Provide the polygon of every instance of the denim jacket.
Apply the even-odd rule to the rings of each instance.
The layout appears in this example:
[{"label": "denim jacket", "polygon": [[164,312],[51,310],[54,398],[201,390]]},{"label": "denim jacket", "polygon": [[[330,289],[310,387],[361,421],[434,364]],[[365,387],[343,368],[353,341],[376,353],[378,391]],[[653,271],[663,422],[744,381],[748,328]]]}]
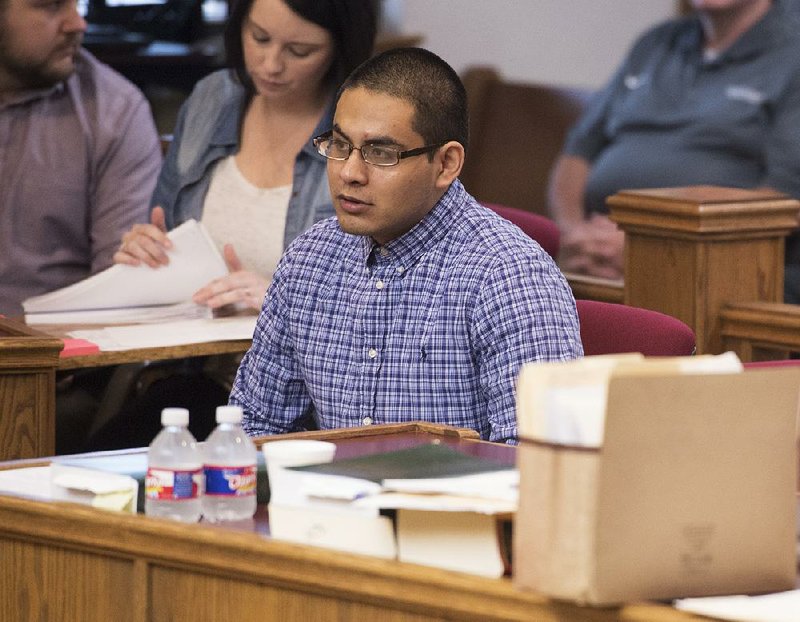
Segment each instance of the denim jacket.
[{"label": "denim jacket", "polygon": [[[151,207],[159,205],[165,210],[167,228],[171,229],[191,218],[200,219],[210,182],[213,164],[222,158],[237,152],[239,147],[239,129],[245,104],[245,91],[228,69],[213,73],[199,82],[179,112],[172,144],[166,157],[151,202]],[[289,203],[284,236],[284,250],[295,237],[317,222],[334,214],[327,181],[325,158],[318,154],[309,139],[296,157],[293,173],[293,190]],[[330,105],[314,130],[314,136],[328,130],[332,127],[333,104]]]}]

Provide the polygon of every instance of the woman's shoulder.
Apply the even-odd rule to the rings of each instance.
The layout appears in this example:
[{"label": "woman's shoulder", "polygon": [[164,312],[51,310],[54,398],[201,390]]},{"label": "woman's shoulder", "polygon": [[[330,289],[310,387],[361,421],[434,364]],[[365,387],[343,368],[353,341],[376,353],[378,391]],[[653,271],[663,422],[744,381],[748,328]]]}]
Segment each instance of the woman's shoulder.
[{"label": "woman's shoulder", "polygon": [[195,86],[186,103],[187,111],[191,113],[195,113],[200,110],[211,111],[217,111],[241,102],[245,94],[244,89],[229,69],[223,69],[212,73],[200,80]]}]

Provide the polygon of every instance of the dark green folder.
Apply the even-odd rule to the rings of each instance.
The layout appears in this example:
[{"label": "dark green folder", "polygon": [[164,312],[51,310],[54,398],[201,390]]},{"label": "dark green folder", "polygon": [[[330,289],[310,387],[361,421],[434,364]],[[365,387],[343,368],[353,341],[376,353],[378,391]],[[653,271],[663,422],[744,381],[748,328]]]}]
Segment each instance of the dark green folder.
[{"label": "dark green folder", "polygon": [[466,454],[441,444],[424,444],[412,448],[338,460],[328,463],[298,467],[290,467],[294,470],[352,477],[379,483],[387,479],[429,479],[453,477],[512,469],[513,466]]}]

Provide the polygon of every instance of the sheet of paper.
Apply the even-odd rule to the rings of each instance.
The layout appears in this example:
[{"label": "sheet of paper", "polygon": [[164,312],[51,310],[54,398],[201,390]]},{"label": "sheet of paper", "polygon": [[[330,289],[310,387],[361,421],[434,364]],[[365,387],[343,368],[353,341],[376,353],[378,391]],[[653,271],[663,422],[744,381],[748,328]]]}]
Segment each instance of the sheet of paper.
[{"label": "sheet of paper", "polygon": [[276,539],[389,559],[393,559],[396,554],[395,534],[391,518],[377,514],[365,515],[353,512],[342,512],[320,507],[299,507],[270,503],[269,508],[270,528],[271,536]]},{"label": "sheet of paper", "polygon": [[209,307],[196,304],[190,301],[167,305],[148,306],[113,309],[94,309],[90,310],[35,313],[26,315],[26,321],[27,325],[64,324],[125,324],[163,322],[172,320],[209,319],[213,318],[213,311]]},{"label": "sheet of paper", "polygon": [[518,504],[512,500],[486,498],[445,494],[416,494],[392,492],[385,492],[380,494],[360,498],[353,502],[354,507],[384,509],[407,509],[446,512],[471,512],[481,514],[507,514],[516,512]]},{"label": "sheet of paper", "polygon": [[155,347],[168,347],[196,343],[252,339],[257,316],[237,316],[224,318],[188,320],[170,322],[107,327],[100,329],[79,330],[69,333],[70,337],[88,340],[98,345],[101,351],[115,351]]},{"label": "sheet of paper", "polygon": [[48,500],[52,499],[50,487],[50,466],[40,466],[15,469],[0,470],[0,494],[8,494],[21,495],[34,498]]},{"label": "sheet of paper", "polygon": [[696,598],[683,599],[675,601],[675,607],[685,611],[722,620],[727,620],[741,622],[795,622],[800,619],[800,589],[784,592],[755,596],[738,595],[732,596]]},{"label": "sheet of paper", "polygon": [[189,301],[193,293],[213,279],[223,276],[227,273],[227,267],[222,257],[204,227],[194,220],[189,220],[168,233],[174,247],[169,253],[169,265],[153,269],[145,265],[133,266],[118,264],[82,281],[50,293],[30,298],[23,302],[27,322],[30,314],[101,309],[111,309],[165,305]]},{"label": "sheet of paper", "polygon": [[455,571],[496,578],[503,575],[504,565],[500,549],[495,517],[472,513],[422,512],[411,510],[400,510],[397,514],[397,552],[399,561],[429,565]]},{"label": "sheet of paper", "polygon": [[475,474],[457,477],[414,479],[384,479],[382,485],[384,490],[417,494],[438,494],[474,497],[506,502],[515,509],[518,499],[519,470],[511,468],[507,470]]}]

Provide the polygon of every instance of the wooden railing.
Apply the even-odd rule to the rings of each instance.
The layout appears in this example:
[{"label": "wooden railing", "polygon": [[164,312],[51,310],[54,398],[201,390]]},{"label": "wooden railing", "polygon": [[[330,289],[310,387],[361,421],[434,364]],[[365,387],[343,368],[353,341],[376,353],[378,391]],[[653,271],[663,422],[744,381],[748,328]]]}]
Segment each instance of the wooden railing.
[{"label": "wooden railing", "polygon": [[[734,348],[747,360],[769,356],[780,358],[787,351],[800,348],[800,340],[796,334],[800,319],[794,308],[783,304],[784,237],[797,227],[800,202],[779,193],[706,186],[681,188],[623,191],[609,198],[610,217],[625,231],[625,280],[622,287],[624,303],[664,312],[686,322],[697,334],[697,353],[715,353]],[[581,282],[570,280],[577,297],[596,297],[608,300],[614,290],[607,285],[595,291]]]},{"label": "wooden railing", "polygon": [[63,342],[30,329],[20,324],[0,319],[0,460],[43,456],[55,454],[55,372]]}]

